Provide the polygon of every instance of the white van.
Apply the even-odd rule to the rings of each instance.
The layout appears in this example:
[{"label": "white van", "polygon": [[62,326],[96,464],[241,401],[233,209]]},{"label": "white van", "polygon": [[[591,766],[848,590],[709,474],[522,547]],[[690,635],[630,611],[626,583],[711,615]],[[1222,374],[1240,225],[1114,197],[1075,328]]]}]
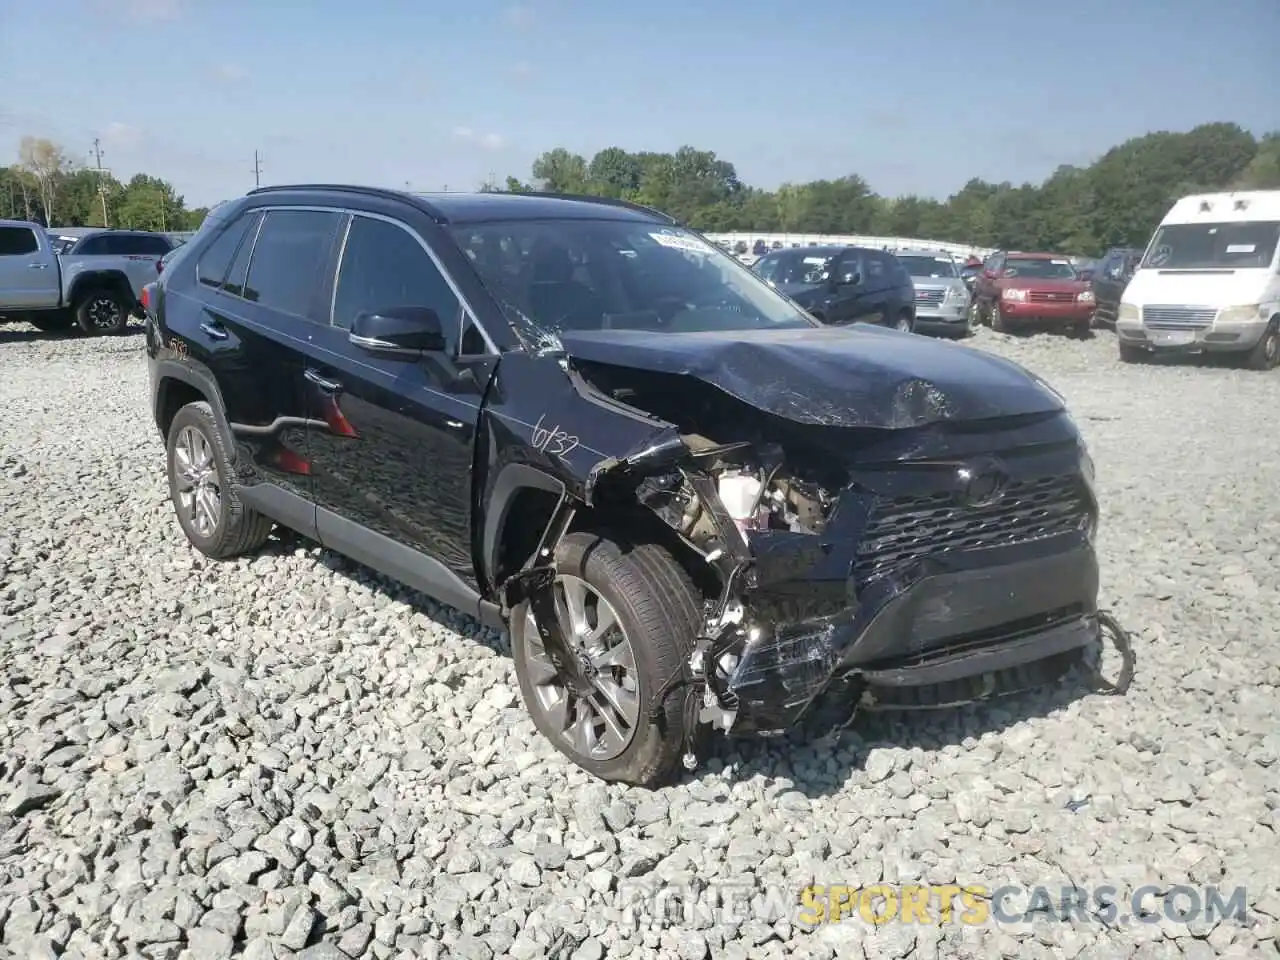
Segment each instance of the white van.
[{"label": "white van", "polygon": [[1122,294],[1116,325],[1121,361],[1136,362],[1152,351],[1241,352],[1252,369],[1271,369],[1280,362],[1280,189],[1194,195],[1178,199],[1155,232],[1136,271]]}]

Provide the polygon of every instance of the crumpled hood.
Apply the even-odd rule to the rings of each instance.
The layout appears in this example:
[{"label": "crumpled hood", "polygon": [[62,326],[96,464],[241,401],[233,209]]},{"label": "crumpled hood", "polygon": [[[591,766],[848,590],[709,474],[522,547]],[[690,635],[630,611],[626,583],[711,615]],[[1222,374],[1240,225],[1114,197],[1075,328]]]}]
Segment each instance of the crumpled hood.
[{"label": "crumpled hood", "polygon": [[935,422],[984,419],[1060,411],[1064,403],[1045,384],[1015,363],[969,347],[859,323],[853,326],[673,334],[643,331],[564,331],[558,336],[567,355],[578,360],[697,378],[759,409],[801,423],[851,427],[907,428]]}]

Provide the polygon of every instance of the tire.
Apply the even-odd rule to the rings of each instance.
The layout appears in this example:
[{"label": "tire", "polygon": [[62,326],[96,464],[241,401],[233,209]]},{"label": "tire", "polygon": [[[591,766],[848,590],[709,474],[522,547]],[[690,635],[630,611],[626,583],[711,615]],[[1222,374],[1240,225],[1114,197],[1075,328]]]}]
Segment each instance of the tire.
[{"label": "tire", "polygon": [[[686,663],[699,630],[702,598],[687,574],[664,548],[652,543],[630,545],[607,534],[577,532],[564,537],[557,554],[558,574],[581,581],[611,608],[631,648],[638,710],[629,740],[621,751],[598,759],[571,744],[567,727],[555,721],[556,706],[546,706],[544,697],[564,696],[564,690],[556,686],[560,676],[541,657],[541,644],[526,601],[513,608],[510,629],[515,669],[521,695],[537,729],[565,756],[598,779],[649,788],[661,786],[674,779],[680,768],[688,731],[684,717],[684,688],[675,688],[665,695],[656,723],[649,720],[654,696]],[[613,677],[626,680],[626,671]]]},{"label": "tire", "polygon": [[[231,481],[232,471],[230,460],[209,403],[201,401],[188,404],[180,409],[170,425],[166,447],[170,496],[181,527],[189,542],[204,555],[217,560],[227,559],[255,551],[265,543],[271,533],[273,522],[241,502]],[[209,517],[205,512],[201,518],[184,504],[182,470],[178,465],[180,445],[187,449],[188,444],[197,445],[202,455],[188,460],[195,460],[199,471],[206,479],[200,486],[206,489],[211,486],[216,489],[217,510],[212,522],[202,525],[200,521]]]},{"label": "tire", "polygon": [[90,288],[81,297],[75,308],[76,322],[83,332],[90,335],[108,335],[119,334],[127,327],[132,309],[132,304],[122,291],[115,287],[103,286]]},{"label": "tire", "polygon": [[1137,363],[1143,363],[1146,359],[1146,351],[1139,347],[1121,342],[1119,345],[1119,357],[1121,362],[1130,364]]},{"label": "tire", "polygon": [[985,324],[984,316],[979,303],[975,297],[971,302],[968,327],[972,330]]},{"label": "tire", "polygon": [[1009,326],[1002,312],[998,303],[992,305],[990,316],[990,325],[992,330],[996,332],[1008,332]]},{"label": "tire", "polygon": [[910,333],[914,333],[914,319],[909,310],[904,310],[899,313],[895,323],[895,329],[901,332]]},{"label": "tire", "polygon": [[33,314],[27,317],[28,322],[42,332],[60,332],[70,330],[76,322],[76,318],[68,311],[59,310]]},{"label": "tire", "polygon": [[1273,369],[1280,364],[1280,325],[1274,319],[1258,342],[1249,352],[1246,358],[1246,365],[1250,370],[1265,371]]}]

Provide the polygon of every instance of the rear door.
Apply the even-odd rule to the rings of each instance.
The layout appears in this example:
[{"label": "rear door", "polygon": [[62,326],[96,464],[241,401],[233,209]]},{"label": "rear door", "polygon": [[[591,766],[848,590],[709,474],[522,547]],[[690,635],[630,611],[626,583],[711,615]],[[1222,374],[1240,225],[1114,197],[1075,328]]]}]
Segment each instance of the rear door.
[{"label": "rear door", "polygon": [[[477,362],[487,349],[455,286],[447,276],[423,235],[405,222],[379,214],[353,212],[341,243],[329,320],[315,335],[305,373],[314,411],[307,437],[319,536],[323,543],[426,589],[455,606],[473,606],[476,579],[471,538],[473,461],[480,408],[492,363]],[[421,359],[386,357],[352,344],[348,338],[352,322],[359,313],[406,306],[431,308],[442,321],[449,349]],[[421,554],[440,562],[448,573],[421,561]]]},{"label": "rear door", "polygon": [[0,225],[0,310],[37,309],[56,308],[60,301],[60,281],[58,268],[47,237],[41,237],[35,228],[17,225]]},{"label": "rear door", "polygon": [[[211,246],[197,265],[198,281],[212,294],[202,298],[196,330],[190,333],[221,388],[231,429],[242,452],[247,453],[256,480],[274,487],[256,493],[270,500],[261,504],[295,529],[311,530],[314,518],[306,443],[310,385],[303,375],[314,333],[326,321],[329,292],[324,277],[344,215],[335,211],[270,207],[247,214]],[[237,243],[228,268],[222,268],[230,244]]]}]

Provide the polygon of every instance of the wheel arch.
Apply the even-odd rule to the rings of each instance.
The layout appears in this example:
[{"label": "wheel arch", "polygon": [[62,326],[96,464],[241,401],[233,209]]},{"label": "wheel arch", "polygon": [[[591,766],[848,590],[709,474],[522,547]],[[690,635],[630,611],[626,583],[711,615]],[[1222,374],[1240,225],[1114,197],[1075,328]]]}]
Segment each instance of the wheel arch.
[{"label": "wheel arch", "polygon": [[156,360],[153,369],[154,395],[153,405],[156,424],[163,438],[167,439],[169,429],[174,417],[182,407],[190,403],[204,401],[210,405],[214,418],[227,450],[234,454],[237,450],[234,434],[227,418],[221,392],[212,373],[193,363],[183,363],[172,360]]},{"label": "wheel arch", "polygon": [[130,280],[124,272],[119,270],[91,270],[75,275],[68,292],[67,303],[74,308],[78,307],[82,299],[92,290],[105,287],[121,292],[129,299],[131,307],[136,300]]}]

